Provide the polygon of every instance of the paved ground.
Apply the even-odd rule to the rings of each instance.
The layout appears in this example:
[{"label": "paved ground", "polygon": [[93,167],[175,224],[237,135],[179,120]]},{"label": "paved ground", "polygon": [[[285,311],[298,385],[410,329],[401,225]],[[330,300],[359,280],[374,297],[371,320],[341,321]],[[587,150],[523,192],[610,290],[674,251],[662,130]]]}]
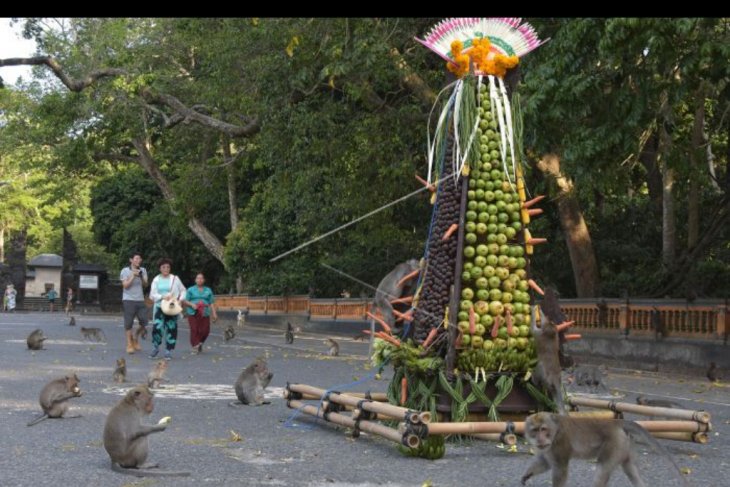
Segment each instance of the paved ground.
[{"label": "paved ground", "polygon": [[[157,393],[155,410],[148,422],[170,415],[173,421],[165,432],[151,436],[151,459],[165,468],[192,470],[192,476],[186,479],[162,480],[138,479],[111,472],[101,440],[106,414],[123,392],[110,381],[115,359],[123,355],[123,333],[120,317],[78,316],[78,325],[101,327],[110,341],[105,345],[81,342],[79,328],[68,327],[64,314],[0,314],[0,413],[5,418],[0,424],[0,486],[80,485],[99,486],[143,485],[148,486],[266,486],[270,485],[325,486],[420,486],[429,479],[434,486],[516,486],[531,456],[521,443],[518,453],[510,453],[489,442],[477,441],[469,445],[448,445],[446,457],[436,462],[402,457],[389,442],[364,435],[356,441],[333,427],[298,417],[293,425],[286,421],[293,413],[277,395],[288,380],[326,387],[341,386],[373,374],[365,366],[366,344],[344,341],[341,358],[322,357],[326,348],[320,335],[299,336],[293,346],[285,346],[281,332],[248,326],[233,342],[224,345],[217,327],[204,354],[191,357],[186,326],[181,327],[179,348],[170,364],[170,389]],[[633,401],[634,391],[673,398],[689,407],[711,411],[714,429],[709,445],[664,441],[679,465],[692,471],[686,478],[695,486],[730,486],[730,388],[712,386],[697,378],[672,378],[661,375],[612,370],[607,382]],[[38,394],[45,382],[72,371],[78,372],[85,395],[73,402],[72,412],[84,415],[80,419],[48,420],[28,429],[25,424],[39,412]],[[241,368],[262,353],[269,353],[269,365],[275,373],[271,386],[272,405],[233,408],[226,405],[234,398],[232,386]],[[682,485],[666,461],[641,445],[640,467],[649,486]],[[571,466],[570,487],[590,485],[596,464],[576,460]],[[129,379],[136,382],[142,381],[153,362],[140,353],[128,358]],[[25,343],[26,335],[38,326],[50,337],[44,351],[28,352]],[[387,377],[358,385],[357,390],[385,391]],[[610,482],[613,487],[630,485],[621,472]],[[531,486],[550,486],[547,475],[531,480]],[[231,441],[231,430],[241,435],[241,442]]]}]

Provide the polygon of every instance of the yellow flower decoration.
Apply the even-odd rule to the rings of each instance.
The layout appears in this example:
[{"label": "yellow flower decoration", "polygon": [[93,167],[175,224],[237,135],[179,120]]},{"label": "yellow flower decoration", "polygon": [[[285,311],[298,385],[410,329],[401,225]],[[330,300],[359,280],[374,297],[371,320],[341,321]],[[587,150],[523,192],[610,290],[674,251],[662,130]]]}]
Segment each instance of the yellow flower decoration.
[{"label": "yellow flower decoration", "polygon": [[470,70],[471,64],[473,64],[475,69],[481,73],[503,77],[506,75],[507,70],[514,68],[519,63],[519,59],[516,55],[508,56],[498,53],[491,52],[491,42],[487,37],[473,39],[471,48],[465,53],[463,53],[463,43],[459,40],[452,41],[451,46],[451,53],[455,62],[447,62],[447,69],[458,77],[464,77]]}]

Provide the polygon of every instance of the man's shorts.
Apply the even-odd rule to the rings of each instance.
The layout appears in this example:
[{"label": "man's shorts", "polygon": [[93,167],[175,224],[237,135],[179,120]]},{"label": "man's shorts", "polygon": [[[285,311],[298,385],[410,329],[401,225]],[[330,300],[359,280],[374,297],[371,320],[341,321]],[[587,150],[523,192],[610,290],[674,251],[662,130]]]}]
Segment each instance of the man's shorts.
[{"label": "man's shorts", "polygon": [[139,320],[140,325],[146,326],[148,322],[148,309],[144,301],[137,301],[123,300],[124,322],[124,326],[125,330],[131,330],[135,315]]}]

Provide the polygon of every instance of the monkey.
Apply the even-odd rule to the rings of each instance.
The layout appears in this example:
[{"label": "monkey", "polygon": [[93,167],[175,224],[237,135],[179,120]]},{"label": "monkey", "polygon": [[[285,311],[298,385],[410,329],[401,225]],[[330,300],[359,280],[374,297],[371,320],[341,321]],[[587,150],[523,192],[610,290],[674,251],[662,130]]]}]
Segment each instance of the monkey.
[{"label": "monkey", "polygon": [[541,308],[537,307],[540,309],[541,321],[541,328],[537,328],[534,312],[531,316],[531,327],[534,338],[535,337],[538,360],[538,364],[534,370],[533,377],[535,384],[539,387],[541,386],[545,388],[555,402],[559,413],[564,415],[566,412],[563,397],[561,378],[561,369],[559,361],[559,339],[555,324],[546,317]]},{"label": "monkey", "polygon": [[718,373],[718,369],[715,362],[711,362],[706,374],[707,378],[712,382],[717,382],[720,378]]},{"label": "monkey", "polygon": [[339,343],[334,340],[330,338],[328,338],[324,340],[324,344],[329,346],[328,355],[331,356],[338,356],[339,354]]},{"label": "monkey", "polygon": [[270,404],[270,402],[264,400],[264,391],[274,375],[269,370],[265,359],[260,357],[252,363],[242,370],[234,386],[234,389],[239,401],[228,403],[232,406],[238,406],[242,404],[258,406],[264,404]]},{"label": "monkey", "polygon": [[32,331],[27,338],[27,345],[28,349],[33,350],[43,350],[43,342],[48,338],[44,336],[42,329],[37,329]]},{"label": "monkey", "polygon": [[93,340],[97,342],[107,342],[104,332],[99,328],[91,327],[87,328],[82,326],[80,327],[80,331],[83,336],[85,340]]},{"label": "monkey", "polygon": [[597,459],[598,468],[593,487],[606,487],[612,471],[620,465],[634,487],[647,487],[639,474],[631,448],[631,438],[640,438],[648,443],[659,453],[667,458],[676,469],[684,484],[688,485],[670,454],[652,435],[635,422],[623,420],[599,420],[587,418],[575,418],[551,413],[541,412],[527,416],[524,425],[524,434],[530,444],[538,450],[536,459],[528,468],[521,479],[522,486],[533,476],[552,469],[552,487],[562,487],[566,485],[568,473],[568,465],[571,457],[586,459]]},{"label": "monkey", "polygon": [[590,387],[592,392],[598,392],[599,387],[604,391],[609,391],[603,380],[603,374],[601,366],[585,365],[580,365],[575,368],[574,374],[576,386],[586,386]]},{"label": "monkey", "polygon": [[149,388],[161,388],[161,382],[167,382],[168,380],[164,378],[164,375],[167,370],[168,366],[168,362],[164,360],[159,360],[148,374],[147,379],[147,384]]},{"label": "monkey", "polygon": [[76,326],[76,321],[74,316],[71,316],[68,325],[71,326]]},{"label": "monkey", "polygon": [[403,263],[399,264],[380,281],[376,291],[373,306],[373,313],[379,310],[383,317],[383,321],[392,327],[395,321],[391,301],[398,298],[402,297],[405,287],[416,277],[412,277],[403,283],[400,282],[404,277],[421,268],[418,260],[411,259]]},{"label": "monkey", "polygon": [[641,395],[636,397],[636,402],[638,405],[658,407],[671,408],[678,408],[682,409],[685,407],[678,403],[662,399],[650,399]]},{"label": "monkey", "polygon": [[294,340],[294,336],[292,327],[290,323],[291,322],[287,322],[287,329],[285,333],[285,340],[287,344],[293,344]]},{"label": "monkey", "polygon": [[115,382],[122,383],[126,381],[126,361],[123,357],[116,360],[117,367],[113,373],[113,379]]},{"label": "monkey", "polygon": [[656,341],[666,338],[667,334],[666,328],[660,312],[657,307],[652,307],[652,311],[650,313],[650,321],[651,327],[654,331]]},{"label": "monkey", "polygon": [[[27,424],[27,426],[32,426],[48,418],[61,418],[67,412],[69,407],[68,400],[74,397],[80,397],[82,393],[78,385],[80,381],[75,373],[73,375],[53,380],[44,386],[40,393],[39,400],[43,413]],[[80,416],[68,416],[75,418]]]},{"label": "monkey", "polygon": [[238,310],[237,321],[237,326],[242,328],[243,327],[245,323],[246,315],[242,310]]},{"label": "monkey", "polygon": [[224,338],[225,342],[227,342],[234,338],[236,334],[235,329],[232,324],[229,324],[224,330]]},{"label": "monkey", "polygon": [[353,337],[353,341],[364,341],[366,337],[366,334],[362,332],[360,332]]},{"label": "monkey", "polygon": [[166,430],[168,418],[164,418],[157,424],[152,426],[142,425],[142,417],[151,414],[154,408],[153,400],[154,394],[146,385],[140,385],[131,389],[122,400],[112,408],[106,419],[103,435],[104,447],[110,457],[112,470],[119,473],[140,476],[189,476],[191,472],[152,470],[158,465],[146,463],[149,450],[148,435]]}]

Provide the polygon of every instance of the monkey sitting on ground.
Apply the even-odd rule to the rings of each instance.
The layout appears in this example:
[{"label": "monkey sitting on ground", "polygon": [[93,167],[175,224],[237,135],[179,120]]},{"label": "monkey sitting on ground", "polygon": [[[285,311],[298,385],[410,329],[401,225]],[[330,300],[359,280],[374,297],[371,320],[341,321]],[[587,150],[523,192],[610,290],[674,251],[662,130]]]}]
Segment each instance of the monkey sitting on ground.
[{"label": "monkey sitting on ground", "polygon": [[548,392],[550,396],[556,404],[558,412],[562,415],[566,413],[563,397],[563,393],[561,381],[561,369],[559,361],[559,339],[557,330],[555,324],[549,320],[540,307],[541,327],[537,329],[535,314],[531,314],[531,328],[534,338],[535,336],[538,363],[534,370],[533,377],[533,382],[539,387],[544,387]]},{"label": "monkey sitting on ground", "polygon": [[712,382],[717,382],[720,378],[718,373],[718,369],[715,362],[711,362],[706,374],[707,378]]},{"label": "monkey sitting on ground", "polygon": [[237,326],[239,327],[243,327],[245,323],[246,313],[245,314],[242,310],[238,310],[237,321]]},{"label": "monkey sitting on ground", "polygon": [[161,388],[161,383],[169,381],[163,376],[167,370],[168,366],[168,362],[164,360],[159,360],[148,374],[147,379],[147,384],[149,388]]},{"label": "monkey sitting on ground", "polygon": [[663,446],[643,428],[633,421],[617,420],[601,420],[586,418],[573,418],[544,412],[527,416],[524,426],[524,434],[526,438],[536,450],[537,457],[521,478],[522,486],[533,476],[552,469],[552,487],[562,487],[566,485],[568,474],[568,464],[572,457],[584,459],[597,459],[598,468],[593,487],[606,487],[613,470],[620,465],[634,487],[646,487],[639,474],[632,451],[631,438],[640,438],[648,443],[659,453],[666,457],[676,469],[684,484],[688,485],[675,462]]},{"label": "monkey sitting on ground", "polygon": [[27,338],[27,345],[28,349],[33,350],[43,350],[43,342],[48,338],[44,336],[42,329],[37,329],[32,331]]},{"label": "monkey sitting on ground", "polygon": [[339,354],[339,343],[334,340],[330,338],[328,338],[324,340],[324,344],[329,346],[328,355],[331,356],[338,356]]},{"label": "monkey sitting on ground", "polygon": [[113,373],[113,379],[115,382],[122,383],[126,381],[126,361],[123,357],[116,360],[117,367]]},{"label": "monkey sitting on ground", "polygon": [[608,393],[608,389],[605,384],[603,378],[603,366],[585,365],[580,365],[575,368],[574,374],[576,385],[581,386],[586,386],[590,388],[591,392],[598,393],[599,388]]},{"label": "monkey sitting on ground", "polygon": [[153,394],[147,386],[140,385],[131,389],[126,395],[110,412],[106,420],[103,435],[104,448],[110,456],[112,470],[119,473],[140,476],[189,476],[191,472],[175,472],[149,469],[157,468],[157,464],[146,464],[149,449],[148,435],[165,430],[170,417],[164,418],[154,426],[143,425],[141,419],[154,411]]},{"label": "monkey sitting on ground", "polygon": [[285,342],[288,344],[293,344],[294,340],[294,335],[293,330],[291,325],[288,321],[287,324],[287,329],[285,333]]},{"label": "monkey sitting on ground", "polygon": [[361,332],[360,332],[353,337],[353,341],[364,341],[367,336],[365,333]]},{"label": "monkey sitting on ground", "polygon": [[681,404],[667,400],[661,399],[650,399],[641,395],[636,398],[636,402],[638,405],[658,407],[671,408],[677,408],[681,409],[685,408]]},{"label": "monkey sitting on ground", "polygon": [[83,336],[85,340],[92,340],[98,342],[107,342],[104,332],[99,328],[91,327],[87,328],[82,326],[80,327],[80,331]]},{"label": "monkey sitting on ground", "polygon": [[242,404],[258,406],[264,404],[270,404],[270,402],[264,400],[264,395],[265,389],[272,379],[273,375],[269,370],[265,359],[259,357],[242,371],[233,387],[240,402],[232,402],[228,404],[234,406],[238,406]]},{"label": "monkey sitting on ground", "polygon": [[417,276],[412,277],[404,282],[399,282],[404,278],[420,268],[419,260],[411,259],[398,265],[380,281],[376,291],[373,306],[373,315],[378,309],[382,315],[384,322],[393,328],[395,321],[391,301],[402,297],[405,289]]},{"label": "monkey sitting on ground", "polygon": [[[80,397],[82,394],[78,385],[80,381],[74,373],[73,375],[54,380],[45,385],[40,394],[39,398],[39,402],[44,413],[39,416],[27,424],[27,426],[32,426],[48,418],[61,418],[67,412],[69,407],[68,400],[74,397]],[[69,418],[81,417],[77,416],[69,416]]]},{"label": "monkey sitting on ground", "polygon": [[227,342],[234,338],[236,334],[235,329],[232,324],[229,324],[224,330],[224,338],[225,342]]},{"label": "monkey sitting on ground", "polygon": [[74,316],[71,316],[68,325],[71,326],[76,326],[76,321]]}]

